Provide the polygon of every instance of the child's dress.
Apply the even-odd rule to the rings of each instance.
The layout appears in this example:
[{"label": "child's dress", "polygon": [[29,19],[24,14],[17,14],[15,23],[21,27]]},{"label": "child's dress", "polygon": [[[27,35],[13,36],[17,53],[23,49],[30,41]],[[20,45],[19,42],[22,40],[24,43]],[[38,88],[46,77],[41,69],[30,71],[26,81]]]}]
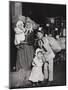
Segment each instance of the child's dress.
[{"label": "child's dress", "polygon": [[14,41],[15,45],[21,44],[20,43],[20,42],[25,40],[25,35],[22,29],[21,31],[19,28],[15,28],[15,43]]},{"label": "child's dress", "polygon": [[43,81],[44,80],[44,76],[42,72],[42,67],[43,63],[42,60],[41,60],[36,57],[35,57],[32,63],[33,67],[30,75],[29,80],[33,82]]}]

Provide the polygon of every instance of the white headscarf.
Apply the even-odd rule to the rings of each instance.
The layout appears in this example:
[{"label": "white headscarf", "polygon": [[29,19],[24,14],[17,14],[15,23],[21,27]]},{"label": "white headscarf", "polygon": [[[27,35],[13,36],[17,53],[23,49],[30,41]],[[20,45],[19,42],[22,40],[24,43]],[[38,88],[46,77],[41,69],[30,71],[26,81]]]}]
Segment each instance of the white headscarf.
[{"label": "white headscarf", "polygon": [[42,52],[43,54],[43,50],[39,48],[37,48],[35,53],[36,57],[38,52]]},{"label": "white headscarf", "polygon": [[18,25],[22,24],[23,26],[23,23],[20,19],[16,24],[17,28],[18,26]]}]

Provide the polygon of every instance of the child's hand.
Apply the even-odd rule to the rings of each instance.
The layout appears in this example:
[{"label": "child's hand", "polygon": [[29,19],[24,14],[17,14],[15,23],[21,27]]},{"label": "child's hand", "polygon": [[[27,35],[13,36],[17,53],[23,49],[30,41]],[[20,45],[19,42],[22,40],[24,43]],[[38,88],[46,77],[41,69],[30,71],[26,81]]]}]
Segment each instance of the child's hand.
[{"label": "child's hand", "polygon": [[18,48],[16,49],[19,49],[19,45],[15,46]]}]

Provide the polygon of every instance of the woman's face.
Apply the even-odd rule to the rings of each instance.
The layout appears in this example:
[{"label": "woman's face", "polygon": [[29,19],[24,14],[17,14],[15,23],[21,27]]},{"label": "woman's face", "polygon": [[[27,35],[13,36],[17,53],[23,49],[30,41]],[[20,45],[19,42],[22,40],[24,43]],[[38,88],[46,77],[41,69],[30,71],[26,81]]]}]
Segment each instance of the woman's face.
[{"label": "woman's face", "polygon": [[43,33],[39,32],[38,31],[37,36],[40,40],[41,39],[43,38]]},{"label": "woman's face", "polygon": [[26,26],[26,28],[30,29],[31,27],[31,23],[27,23]]}]

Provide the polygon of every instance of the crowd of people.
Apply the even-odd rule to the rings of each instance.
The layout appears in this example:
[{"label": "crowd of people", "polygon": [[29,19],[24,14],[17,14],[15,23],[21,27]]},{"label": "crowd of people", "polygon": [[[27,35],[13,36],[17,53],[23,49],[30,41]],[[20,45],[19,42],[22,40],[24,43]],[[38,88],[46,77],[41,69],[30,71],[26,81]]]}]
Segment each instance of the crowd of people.
[{"label": "crowd of people", "polygon": [[[48,35],[44,33],[43,28],[44,27],[40,27],[40,25],[33,23],[29,20],[27,20],[24,22],[25,21],[20,19],[16,22],[16,26],[14,28],[15,36],[14,43],[17,49],[17,54],[16,67],[16,71],[19,72],[22,68],[25,71],[29,71],[30,69],[30,73],[28,77],[28,81],[32,83],[32,85],[35,85],[39,83],[39,82],[46,81],[52,82],[53,80],[53,60],[55,57],[55,52],[57,52],[61,51],[61,47],[60,46],[57,42],[53,37]],[[23,75],[22,76],[23,78]]]}]

